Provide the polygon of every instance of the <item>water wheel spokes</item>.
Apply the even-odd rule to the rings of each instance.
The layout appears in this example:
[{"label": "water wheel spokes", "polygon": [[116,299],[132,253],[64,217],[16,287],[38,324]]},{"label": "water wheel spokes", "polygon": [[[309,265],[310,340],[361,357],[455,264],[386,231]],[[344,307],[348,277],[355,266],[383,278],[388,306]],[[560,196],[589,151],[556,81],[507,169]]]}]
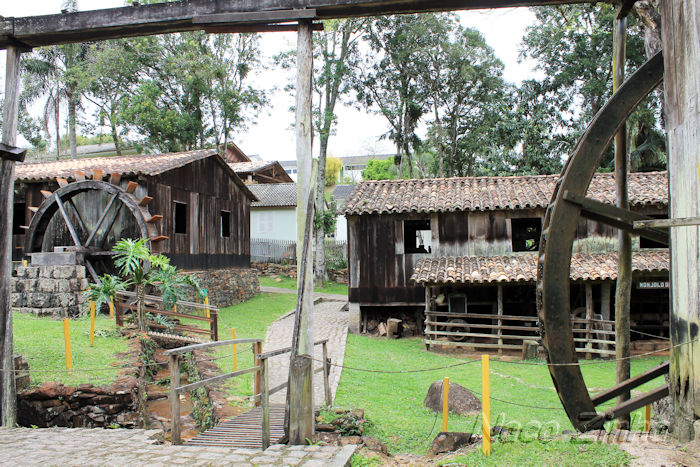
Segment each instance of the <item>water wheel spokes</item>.
[{"label": "water wheel spokes", "polygon": [[668,363],[628,380],[592,398],[585,384],[577,358],[570,313],[570,285],[569,278],[572,248],[580,215],[618,228],[628,230],[653,240],[668,244],[668,234],[657,229],[633,230],[632,221],[647,218],[631,211],[604,204],[586,197],[591,181],[604,153],[611,143],[618,130],[635,109],[663,81],[663,59],[660,53],[647,61],[626,80],[594,118],[567,161],[544,218],[538,261],[537,300],[541,334],[551,376],[562,404],[573,426],[580,431],[601,428],[606,421],[625,415],[668,394],[668,384],[636,397],[602,413],[595,411],[597,406],[654,378],[668,372]]}]

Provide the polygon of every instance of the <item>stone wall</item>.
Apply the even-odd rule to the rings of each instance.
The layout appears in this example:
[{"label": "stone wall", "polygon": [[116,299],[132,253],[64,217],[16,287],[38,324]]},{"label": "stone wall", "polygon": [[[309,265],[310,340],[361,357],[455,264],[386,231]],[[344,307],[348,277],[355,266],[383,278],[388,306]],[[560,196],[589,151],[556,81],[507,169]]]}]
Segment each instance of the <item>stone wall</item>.
[{"label": "stone wall", "polygon": [[199,281],[201,287],[207,289],[210,304],[221,308],[245,301],[260,293],[260,287],[258,279],[258,270],[251,268],[231,268],[229,269],[222,269],[199,271],[186,271],[186,273],[196,277]]},{"label": "stone wall", "polygon": [[[261,276],[274,276],[285,275],[296,279],[297,274],[296,265],[285,265],[273,263],[252,263],[251,266],[258,270],[258,271]],[[348,269],[340,269],[336,270],[332,269],[327,270],[330,281],[343,284],[348,284]]]},{"label": "stone wall", "polygon": [[138,405],[138,380],[132,376],[122,376],[110,387],[105,387],[82,384],[76,387],[68,386],[53,382],[47,382],[40,386],[18,392],[18,425],[28,427],[35,426],[41,428],[54,426],[67,427],[105,427],[117,425],[123,428],[133,428],[139,424]]},{"label": "stone wall", "polygon": [[11,282],[11,305],[14,311],[59,317],[76,317],[88,312],[87,300],[82,293],[89,287],[84,266],[63,265],[57,266],[25,266],[18,264],[14,264]]}]

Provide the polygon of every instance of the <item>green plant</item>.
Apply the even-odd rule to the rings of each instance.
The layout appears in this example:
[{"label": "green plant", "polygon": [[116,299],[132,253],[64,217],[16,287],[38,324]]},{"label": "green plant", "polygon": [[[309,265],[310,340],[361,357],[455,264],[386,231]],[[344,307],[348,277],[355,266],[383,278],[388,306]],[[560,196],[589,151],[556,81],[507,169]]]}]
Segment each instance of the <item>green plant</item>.
[{"label": "green plant", "polygon": [[382,460],[377,456],[366,456],[361,453],[356,453],[351,459],[350,467],[367,467],[378,466],[383,464]]},{"label": "green plant", "polygon": [[[216,425],[218,420],[215,413],[210,399],[206,387],[200,387],[189,392],[192,404],[191,416],[198,428],[203,431]],[[194,352],[188,352],[185,356],[182,367],[182,371],[187,374],[188,380],[192,382],[201,380],[201,375],[198,369]]]},{"label": "green plant", "polygon": [[94,301],[96,309],[99,312],[103,304],[107,303],[114,297],[116,297],[118,292],[125,290],[126,284],[118,278],[109,274],[105,274],[100,279],[100,284],[90,284],[86,292],[85,293],[89,300]]},{"label": "green plant", "polygon": [[157,346],[155,341],[144,333],[139,335],[140,352],[138,358],[142,366],[142,372],[144,380],[152,380],[157,372],[157,365],[154,357]]},{"label": "green plant", "polygon": [[150,313],[147,313],[147,320],[166,327],[166,329],[172,333],[174,331],[175,321],[171,317],[157,314],[158,315],[154,315]]}]

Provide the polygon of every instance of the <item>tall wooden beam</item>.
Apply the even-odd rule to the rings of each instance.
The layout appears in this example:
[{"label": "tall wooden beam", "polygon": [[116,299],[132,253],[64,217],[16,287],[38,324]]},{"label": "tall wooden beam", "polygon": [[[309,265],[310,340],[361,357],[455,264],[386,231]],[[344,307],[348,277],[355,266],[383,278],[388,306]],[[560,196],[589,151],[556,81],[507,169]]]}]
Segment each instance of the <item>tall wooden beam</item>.
[{"label": "tall wooden beam", "polygon": [[314,207],[313,202],[312,137],[312,76],[313,70],[312,47],[312,26],[310,20],[301,20],[298,26],[296,100],[296,148],[298,173],[297,190],[297,264],[298,271],[297,284],[298,296],[291,356],[288,395],[288,434],[290,444],[303,444],[312,437],[314,430],[313,388],[313,362],[308,357],[314,356],[313,313],[313,265],[312,242]]},{"label": "tall wooden beam", "polygon": [[[14,373],[13,342],[13,327],[10,294],[10,287],[12,263],[12,239],[14,180],[15,159],[4,155],[0,161],[0,208],[3,213],[3,219],[0,223],[0,368],[2,372],[0,376],[0,415],[2,427],[13,427],[16,423],[17,410],[16,403],[16,391]],[[15,146],[17,137],[20,74],[20,49],[11,45],[7,50],[5,84],[5,97],[3,111],[2,143],[11,147]]]},{"label": "tall wooden beam", "polygon": [[[630,302],[632,282],[632,259],[631,236],[626,230],[618,229],[618,276],[616,284],[615,311],[616,351],[617,365],[616,372],[618,384],[630,378]],[[627,136],[627,127],[624,123],[615,136],[615,176],[617,188],[616,206],[622,209],[629,210],[628,184],[628,175],[629,169],[626,140]],[[613,61],[613,87],[615,92],[624,81],[626,54],[626,16],[618,14],[614,20]],[[618,427],[622,429],[629,429],[630,419],[628,414],[618,419]],[[630,392],[624,392],[618,398],[618,405],[630,399]]]},{"label": "tall wooden beam", "polygon": [[[664,85],[669,177],[669,218],[695,217],[700,216],[700,97],[700,5],[698,0],[670,0],[661,2],[663,26],[663,50],[665,70]],[[670,228],[671,276],[671,305],[670,334],[672,347],[670,355],[670,393],[674,403],[673,432],[683,442],[698,436],[694,431],[693,423],[700,418],[700,286],[700,229],[696,226]]]},{"label": "tall wooden beam", "polygon": [[[48,15],[14,18],[0,18],[0,50],[12,44],[22,44],[32,47],[78,42],[96,41],[153,34],[161,34],[204,29],[209,26],[259,25],[263,30],[274,24],[295,22],[300,19],[300,10],[316,9],[316,16],[312,19],[325,19],[434,11],[549,5],[568,3],[590,3],[590,0],[229,0],[190,0]],[[221,15],[228,15],[223,22]]]}]

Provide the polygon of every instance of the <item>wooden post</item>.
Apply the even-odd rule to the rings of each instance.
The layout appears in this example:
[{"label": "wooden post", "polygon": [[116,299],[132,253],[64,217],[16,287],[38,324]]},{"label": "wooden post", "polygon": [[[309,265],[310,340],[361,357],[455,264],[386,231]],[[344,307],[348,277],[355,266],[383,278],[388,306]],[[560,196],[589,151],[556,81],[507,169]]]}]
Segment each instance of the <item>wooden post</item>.
[{"label": "wooden post", "polygon": [[586,314],[586,337],[588,342],[586,342],[586,359],[591,359],[592,355],[591,351],[593,346],[591,341],[592,337],[592,324],[594,307],[592,291],[592,285],[588,281],[585,285],[585,292]]},{"label": "wooden post", "polygon": [[171,354],[169,362],[170,370],[170,380],[171,384],[170,401],[171,406],[172,444],[182,444],[181,436],[180,415],[180,404],[179,395],[176,389],[180,386],[180,379],[179,358],[179,354]]},{"label": "wooden post", "polygon": [[66,369],[71,371],[72,367],[72,355],[71,351],[70,330],[70,322],[68,318],[63,319],[64,337],[65,356],[66,364]]},{"label": "wooden post", "polygon": [[[669,177],[669,218],[700,217],[700,174],[698,170],[700,139],[700,114],[698,105],[700,101],[700,30],[698,26],[698,0],[660,1],[663,22],[662,37],[665,70],[664,79],[665,106]],[[693,424],[700,416],[700,330],[700,243],[698,227],[670,227],[671,283],[670,334],[671,341],[669,382],[674,411],[672,433],[683,442],[696,438],[698,433],[694,431]]]},{"label": "wooden post", "polygon": [[210,327],[210,331],[212,335],[212,340],[214,341],[218,341],[218,312],[215,310],[207,310],[209,314],[209,318],[211,319]]},{"label": "wooden post", "polygon": [[[232,350],[233,368],[233,372],[238,371],[237,352],[237,346],[236,344],[232,344]],[[232,327],[232,339],[235,340],[236,338],[236,329]]]},{"label": "wooden post", "polygon": [[[615,313],[616,336],[617,382],[620,383],[630,378],[630,363],[629,359],[630,351],[630,300],[632,280],[632,264],[631,235],[624,230],[618,229],[618,276],[616,284]],[[624,123],[615,137],[615,174],[617,189],[616,206],[625,210],[629,210],[628,187],[627,179],[628,171],[628,160],[626,140],[627,134],[627,129]],[[616,91],[624,81],[626,54],[626,17],[617,16],[615,20],[613,48],[613,87]],[[630,415],[618,418],[618,429],[629,429]],[[630,392],[625,392],[618,397],[618,405],[630,399]]]},{"label": "wooden post", "polygon": [[264,450],[268,448],[270,444],[270,417],[269,394],[269,383],[268,360],[267,358],[261,360],[261,387],[262,385],[261,393],[262,415],[262,449]]},{"label": "wooden post", "polygon": [[482,441],[482,448],[485,455],[490,456],[491,450],[491,436],[490,413],[490,388],[489,355],[485,353],[482,357]]},{"label": "wooden post", "polygon": [[503,354],[503,347],[502,330],[503,322],[502,318],[503,314],[503,286],[499,284],[497,287],[497,313],[499,317],[498,322],[497,320],[498,327],[497,331],[498,335],[498,354],[501,355]]},{"label": "wooden post", "polygon": [[92,347],[94,346],[95,326],[95,303],[92,301],[89,302],[90,322],[90,331],[89,335],[90,345]]},{"label": "wooden post", "polygon": [[324,393],[326,406],[331,407],[332,405],[332,396],[331,392],[329,376],[330,370],[330,359],[328,356],[327,342],[322,343],[322,351],[324,387]]},{"label": "wooden post", "polygon": [[314,176],[312,166],[312,75],[313,71],[312,50],[312,30],[310,21],[305,20],[298,23],[296,103],[296,148],[298,175],[297,192],[297,267],[298,271],[297,284],[297,305],[290,358],[290,370],[287,397],[286,426],[290,444],[303,444],[314,435],[313,388],[313,366],[310,357],[314,355],[313,342],[313,260],[312,245],[314,207],[313,184]]},{"label": "wooden post", "polygon": [[[255,402],[255,406],[261,406],[261,387],[262,381],[261,376],[261,369],[255,371],[254,376],[254,386]],[[256,342],[252,345],[254,357],[254,366],[261,366],[261,361],[257,356],[262,353],[262,342]]]},{"label": "wooden post", "polygon": [[[601,283],[601,316],[603,320],[610,321],[610,307],[611,285],[608,281]],[[605,324],[601,327],[608,332],[614,330],[610,324]],[[609,342],[610,338],[609,335],[604,335],[603,339]],[[603,347],[605,350],[609,350],[610,346],[606,343]]]},{"label": "wooden post", "polygon": [[[0,161],[0,209],[3,213],[0,225],[0,371],[0,415],[2,427],[12,427],[16,426],[17,412],[16,389],[14,371],[13,327],[10,294],[10,286],[12,271],[12,234],[14,198],[14,178],[15,160],[3,157]],[[6,59],[5,89],[3,111],[2,137],[1,142],[9,146],[15,146],[18,126],[18,114],[20,79],[20,50],[16,46],[8,45]]]},{"label": "wooden post", "polygon": [[442,410],[442,432],[447,432],[448,426],[449,399],[449,377],[444,377],[443,381]]},{"label": "wooden post", "polygon": [[114,297],[110,297],[109,306],[110,319],[115,317],[114,310]]},{"label": "wooden post", "polygon": [[651,408],[652,408],[651,404],[645,406],[644,415],[644,430],[642,431],[648,432],[652,431],[651,430]]},{"label": "wooden post", "polygon": [[[433,330],[430,324],[428,324],[430,321],[430,316],[429,312],[432,311],[432,286],[425,286],[425,319],[424,324],[425,328],[424,337],[424,342],[429,339],[431,339],[431,335],[426,332]],[[430,344],[425,343],[426,350],[430,351]]]}]

